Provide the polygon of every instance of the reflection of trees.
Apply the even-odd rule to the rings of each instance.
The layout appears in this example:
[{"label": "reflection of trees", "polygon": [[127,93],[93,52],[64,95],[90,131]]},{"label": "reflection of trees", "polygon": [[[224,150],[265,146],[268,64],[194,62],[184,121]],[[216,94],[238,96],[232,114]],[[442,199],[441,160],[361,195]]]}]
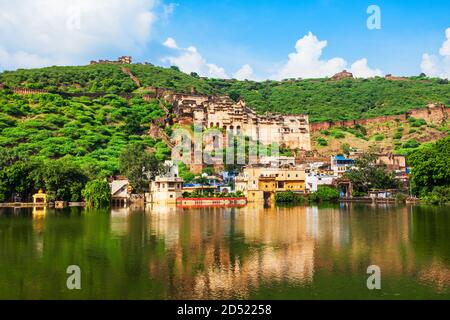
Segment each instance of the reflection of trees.
[{"label": "reflection of trees", "polygon": [[428,206],[423,207],[416,207],[412,209],[411,235],[410,236],[411,243],[417,255],[418,259],[427,259],[431,256],[440,258],[450,264],[450,207]]},{"label": "reflection of trees", "polygon": [[401,274],[414,268],[413,251],[408,242],[409,228],[409,213],[406,207],[372,206],[351,204],[340,207],[322,209],[320,213],[319,226],[321,233],[319,240],[319,249],[316,262],[320,270],[327,270],[336,274],[346,274],[351,275],[356,274],[365,275],[367,267],[371,265],[379,265],[385,274]]}]

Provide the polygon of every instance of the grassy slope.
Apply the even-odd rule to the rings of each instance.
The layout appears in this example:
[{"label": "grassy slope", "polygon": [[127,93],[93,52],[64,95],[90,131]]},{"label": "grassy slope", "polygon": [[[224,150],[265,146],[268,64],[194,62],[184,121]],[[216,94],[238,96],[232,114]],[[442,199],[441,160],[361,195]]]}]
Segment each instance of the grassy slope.
[{"label": "grassy slope", "polygon": [[[342,152],[342,145],[347,144],[352,148],[363,150],[369,150],[370,147],[375,147],[382,152],[407,154],[415,149],[408,147],[408,141],[414,140],[421,144],[435,141],[444,138],[450,134],[450,125],[446,124],[439,126],[431,124],[425,124],[419,127],[415,127],[410,123],[397,123],[393,121],[384,123],[370,124],[365,127],[368,133],[364,136],[354,134],[354,130],[343,128],[337,128],[330,130],[323,130],[312,135],[313,149],[324,155],[329,156]],[[326,140],[328,145],[324,146],[319,143],[320,139]]]},{"label": "grassy slope", "polygon": [[[92,100],[85,97],[64,99],[58,95],[46,94],[19,96],[0,90],[0,153],[8,152],[21,159],[35,159],[41,161],[60,158],[69,156],[84,168],[100,171],[101,176],[107,176],[118,172],[118,157],[123,148],[129,143],[138,142],[144,143],[147,147],[155,149],[158,156],[162,158],[170,151],[163,142],[157,141],[146,135],[149,125],[153,119],[160,117],[164,114],[156,100],[148,102],[138,98],[127,100],[115,95],[106,95],[98,99]],[[139,119],[140,131],[129,125],[131,118]],[[130,128],[136,131],[130,132]]]}]

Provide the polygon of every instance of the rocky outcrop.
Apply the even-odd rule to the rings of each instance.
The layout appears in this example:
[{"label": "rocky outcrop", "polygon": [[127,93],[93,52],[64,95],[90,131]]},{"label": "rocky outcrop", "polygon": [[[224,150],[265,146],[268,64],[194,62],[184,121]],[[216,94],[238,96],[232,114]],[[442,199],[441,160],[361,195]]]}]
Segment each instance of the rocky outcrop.
[{"label": "rocky outcrop", "polygon": [[345,79],[347,78],[352,79],[354,78],[352,73],[348,72],[347,70],[343,70],[343,71],[334,75],[331,79],[334,80],[340,80]]}]

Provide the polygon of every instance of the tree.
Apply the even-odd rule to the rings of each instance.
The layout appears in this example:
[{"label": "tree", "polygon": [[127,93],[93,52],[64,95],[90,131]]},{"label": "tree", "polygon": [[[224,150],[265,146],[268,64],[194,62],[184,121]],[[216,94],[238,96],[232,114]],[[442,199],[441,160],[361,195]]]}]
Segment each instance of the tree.
[{"label": "tree", "polygon": [[[446,138],[437,142],[437,143],[425,146],[419,149],[408,156],[408,161],[412,167],[411,178],[411,184],[414,194],[423,197],[429,195],[438,187],[446,187],[449,191],[450,181],[450,137]],[[435,194],[441,194],[444,189],[436,190]]]},{"label": "tree", "polygon": [[133,112],[126,118],[125,122],[124,131],[129,135],[140,135],[142,134],[141,119],[139,115],[135,112]]},{"label": "tree", "polygon": [[241,97],[240,93],[238,91],[234,90],[230,92],[229,91],[229,96],[234,102],[238,102]]},{"label": "tree", "polygon": [[108,208],[111,203],[111,190],[109,185],[107,181],[103,180],[94,180],[88,182],[85,187],[83,191],[83,196],[85,200],[88,207],[96,209],[103,208]]},{"label": "tree", "polygon": [[309,200],[312,202],[330,202],[337,201],[339,198],[339,192],[334,188],[327,186],[319,186],[317,191],[313,193],[309,196]]},{"label": "tree", "polygon": [[154,153],[148,153],[142,144],[133,144],[124,149],[119,158],[119,166],[121,173],[125,175],[136,192],[143,193],[149,188],[150,181],[154,180],[157,175],[164,173],[166,169],[161,161],[156,157]]},{"label": "tree", "polygon": [[343,145],[342,143],[341,149],[344,154],[344,155],[349,156],[351,151],[350,145],[348,143],[344,143]]},{"label": "tree", "polygon": [[399,187],[399,183],[396,179],[394,174],[387,171],[385,166],[376,163],[377,159],[377,155],[373,153],[364,153],[355,163],[355,168],[354,168],[344,175],[352,182],[354,191],[358,193],[366,193],[372,189],[395,189]]},{"label": "tree", "polygon": [[35,183],[36,188],[45,188],[45,189],[51,200],[57,200],[79,202],[82,196],[82,191],[87,182],[87,178],[78,165],[73,162],[71,158],[64,158],[57,160],[50,160],[36,167],[31,174]]},{"label": "tree", "polygon": [[178,167],[179,172],[179,176],[183,179],[184,183],[191,183],[195,178],[195,174],[190,171],[187,166],[183,162],[179,162]]},{"label": "tree", "polygon": [[205,186],[209,186],[209,182],[208,179],[202,176],[195,178],[195,182],[201,186],[201,192],[203,196],[204,193],[204,188]]}]

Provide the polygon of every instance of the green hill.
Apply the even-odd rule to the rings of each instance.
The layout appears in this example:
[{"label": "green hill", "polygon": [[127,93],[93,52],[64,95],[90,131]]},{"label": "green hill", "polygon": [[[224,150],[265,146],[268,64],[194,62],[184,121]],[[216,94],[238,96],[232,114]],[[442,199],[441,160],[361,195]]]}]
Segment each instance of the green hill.
[{"label": "green hill", "polygon": [[[200,78],[197,74],[188,75],[181,72],[175,67],[165,68],[146,65],[135,64],[127,66],[143,85],[171,89],[177,92],[190,92],[193,86],[200,94],[226,94],[235,99],[242,96],[250,107],[261,113],[269,111],[283,113],[309,113],[312,122],[356,119],[403,113],[411,109],[424,107],[430,102],[450,105],[450,85],[447,80],[413,77],[395,81],[382,78],[366,79],[347,79],[336,81],[328,79],[288,80],[280,82],[274,81],[259,82]],[[56,67],[0,73],[0,82],[11,87],[23,87],[65,92],[116,93],[129,93],[139,89],[131,79],[121,71],[122,65],[91,65],[78,67]]]},{"label": "green hill", "polygon": [[[193,86],[200,94],[228,94],[235,100],[242,96],[251,107],[262,113],[268,111],[283,113],[308,113],[313,121],[354,119],[401,113],[413,108],[426,106],[429,102],[450,104],[450,86],[447,81],[438,79],[410,78],[400,81],[390,81],[383,79],[330,81],[331,79],[275,81],[259,82],[200,78],[197,74],[186,75],[175,68],[164,68],[147,65],[107,65],[100,64],[80,67],[53,67],[0,73],[0,201],[10,200],[16,193],[28,199],[33,192],[43,186],[56,192],[61,198],[78,201],[86,181],[119,173],[118,157],[126,145],[137,143],[153,151],[161,161],[171,153],[165,142],[150,137],[147,133],[152,121],[165,115],[158,100],[146,101],[141,96],[148,86],[170,89],[176,92],[190,92]],[[44,89],[51,93],[19,95],[13,93],[12,88]],[[141,89],[121,68],[127,67],[141,82]],[[418,132],[414,138],[422,139]]]}]

